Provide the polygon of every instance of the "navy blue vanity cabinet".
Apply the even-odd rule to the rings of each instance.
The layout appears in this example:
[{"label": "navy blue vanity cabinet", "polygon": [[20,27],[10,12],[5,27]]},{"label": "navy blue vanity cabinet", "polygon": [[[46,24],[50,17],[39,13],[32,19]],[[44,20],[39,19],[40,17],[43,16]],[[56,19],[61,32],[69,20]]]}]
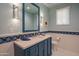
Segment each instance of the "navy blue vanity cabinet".
[{"label": "navy blue vanity cabinet", "polygon": [[17,55],[26,56],[51,56],[52,54],[52,38],[50,37],[38,43],[31,46],[27,48],[23,49],[18,46],[17,45],[16,43],[15,47],[15,55],[19,56]]}]

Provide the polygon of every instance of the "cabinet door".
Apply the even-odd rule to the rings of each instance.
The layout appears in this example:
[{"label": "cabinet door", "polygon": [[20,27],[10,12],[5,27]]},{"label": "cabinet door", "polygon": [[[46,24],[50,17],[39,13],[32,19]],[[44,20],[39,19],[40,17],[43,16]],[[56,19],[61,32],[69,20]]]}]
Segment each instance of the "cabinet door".
[{"label": "cabinet door", "polygon": [[39,56],[43,56],[44,54],[44,42],[40,42],[38,47],[39,49]]},{"label": "cabinet door", "polygon": [[38,54],[38,45],[37,44],[31,47],[30,48],[30,56],[37,56]]},{"label": "cabinet door", "polygon": [[48,55],[49,57],[52,53],[52,38],[49,38],[48,41],[48,46],[47,44],[48,50]]},{"label": "cabinet door", "polygon": [[35,54],[36,50],[35,52],[35,46],[31,46],[33,47],[30,47],[30,56],[35,56],[36,52]]},{"label": "cabinet door", "polygon": [[36,55],[34,56],[39,56],[39,52],[38,45],[37,43],[35,47]]},{"label": "cabinet door", "polygon": [[47,43],[48,40],[45,40],[44,43],[44,56],[47,56],[47,47],[48,49],[47,45],[48,41]]},{"label": "cabinet door", "polygon": [[25,56],[30,56],[30,49],[28,48],[24,50],[25,54]]}]

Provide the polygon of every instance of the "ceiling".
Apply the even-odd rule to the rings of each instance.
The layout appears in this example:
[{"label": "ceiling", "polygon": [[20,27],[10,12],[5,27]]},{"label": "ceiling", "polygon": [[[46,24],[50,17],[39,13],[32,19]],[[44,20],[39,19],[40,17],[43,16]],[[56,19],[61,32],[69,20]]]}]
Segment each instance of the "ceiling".
[{"label": "ceiling", "polygon": [[43,4],[49,8],[53,7],[62,3],[45,3]]}]

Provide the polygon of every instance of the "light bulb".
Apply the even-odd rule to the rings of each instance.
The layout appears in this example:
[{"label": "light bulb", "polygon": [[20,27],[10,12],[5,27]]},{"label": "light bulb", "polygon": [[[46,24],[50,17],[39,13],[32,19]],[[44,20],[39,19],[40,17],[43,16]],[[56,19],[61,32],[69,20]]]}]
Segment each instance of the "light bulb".
[{"label": "light bulb", "polygon": [[27,9],[29,10],[30,8],[28,5]]},{"label": "light bulb", "polygon": [[12,21],[14,23],[18,23],[18,19],[17,18],[13,18]]},{"label": "light bulb", "polygon": [[42,12],[41,13],[40,15],[43,19],[44,16]]},{"label": "light bulb", "polygon": [[40,23],[41,26],[44,26],[42,25],[44,24]]}]

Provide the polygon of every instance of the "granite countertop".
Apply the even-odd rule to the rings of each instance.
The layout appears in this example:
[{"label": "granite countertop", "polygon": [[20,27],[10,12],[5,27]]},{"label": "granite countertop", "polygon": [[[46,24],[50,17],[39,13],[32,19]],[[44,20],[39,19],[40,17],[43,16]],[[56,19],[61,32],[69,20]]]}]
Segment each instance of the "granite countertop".
[{"label": "granite countertop", "polygon": [[31,40],[27,41],[23,41],[19,39],[18,39],[15,41],[13,42],[23,49],[27,48],[36,44],[44,40],[45,40],[51,36],[47,35],[43,36],[41,35],[37,35],[39,36],[30,37]]}]

